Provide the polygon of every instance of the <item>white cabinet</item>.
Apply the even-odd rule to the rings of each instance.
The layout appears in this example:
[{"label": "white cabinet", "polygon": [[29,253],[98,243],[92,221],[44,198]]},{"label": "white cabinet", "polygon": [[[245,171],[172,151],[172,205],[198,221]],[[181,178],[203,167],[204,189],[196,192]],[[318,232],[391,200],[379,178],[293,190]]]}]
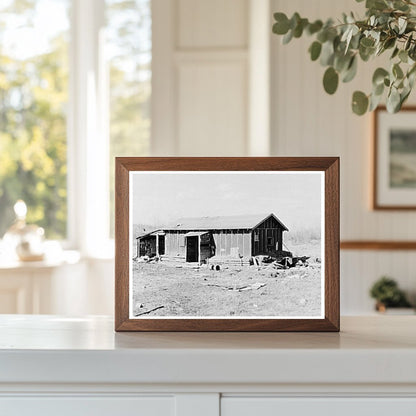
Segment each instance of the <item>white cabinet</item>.
[{"label": "white cabinet", "polygon": [[120,398],[95,396],[83,397],[71,396],[67,397],[45,396],[43,397],[30,397],[0,398],[0,414],[10,416],[20,416],[28,414],[32,416],[52,416],[56,415],[63,416],[116,416],[123,415],[146,416],[175,416],[175,401],[173,397],[146,397],[142,398],[126,397],[118,397]]},{"label": "white cabinet", "polygon": [[304,415],[313,416],[349,416],[354,415],[377,416],[390,416],[395,414],[402,416],[414,416],[416,413],[416,398],[391,398],[387,399],[383,398],[284,398],[258,397],[254,398],[241,397],[239,398],[223,398],[221,402],[221,416],[276,416],[281,415],[300,416]]},{"label": "white cabinet", "polygon": [[43,315],[0,316],[0,415],[17,416],[28,414],[32,416],[114,416],[118,415],[149,416],[338,416],[363,415],[368,416],[416,416],[416,316],[396,316],[346,317],[341,319],[341,333],[114,333],[114,320],[104,317],[65,318]]}]

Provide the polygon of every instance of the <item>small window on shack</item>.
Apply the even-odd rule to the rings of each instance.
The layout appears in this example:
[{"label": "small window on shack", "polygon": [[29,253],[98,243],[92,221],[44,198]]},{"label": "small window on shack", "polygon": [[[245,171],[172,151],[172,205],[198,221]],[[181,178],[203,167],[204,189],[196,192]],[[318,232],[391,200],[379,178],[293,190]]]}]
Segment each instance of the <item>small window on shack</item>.
[{"label": "small window on shack", "polygon": [[254,233],[254,241],[257,242],[259,241],[259,233],[260,232],[256,231]]},{"label": "small window on shack", "polygon": [[267,244],[268,246],[272,246],[273,244],[273,239],[272,237],[268,237],[267,240]]},{"label": "small window on shack", "polygon": [[179,245],[180,247],[184,247],[185,245],[185,236],[183,235],[179,235]]}]

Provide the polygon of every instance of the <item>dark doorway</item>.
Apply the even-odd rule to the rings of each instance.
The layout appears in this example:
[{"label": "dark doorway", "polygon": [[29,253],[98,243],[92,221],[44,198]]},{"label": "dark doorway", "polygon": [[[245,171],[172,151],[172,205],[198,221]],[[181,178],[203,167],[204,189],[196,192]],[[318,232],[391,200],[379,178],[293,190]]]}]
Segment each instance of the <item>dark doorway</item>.
[{"label": "dark doorway", "polygon": [[165,253],[165,237],[164,235],[160,235],[158,236],[159,240],[158,243],[159,255],[164,255]]},{"label": "dark doorway", "polygon": [[191,237],[186,237],[186,262],[198,262],[199,254],[198,240],[198,236],[189,236]]}]

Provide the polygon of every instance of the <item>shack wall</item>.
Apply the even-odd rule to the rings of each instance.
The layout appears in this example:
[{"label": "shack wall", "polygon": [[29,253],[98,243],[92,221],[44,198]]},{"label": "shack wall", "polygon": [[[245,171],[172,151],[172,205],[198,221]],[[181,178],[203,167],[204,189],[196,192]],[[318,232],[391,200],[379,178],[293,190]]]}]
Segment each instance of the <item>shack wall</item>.
[{"label": "shack wall", "polygon": [[166,231],[165,238],[165,254],[169,256],[185,256],[186,251],[185,244],[185,237],[186,231]]},{"label": "shack wall", "polygon": [[215,245],[215,254],[218,256],[229,256],[233,253],[237,251],[241,256],[247,257],[251,256],[251,245],[250,230],[214,230],[212,233]]},{"label": "shack wall", "polygon": [[[230,256],[234,252],[238,252],[241,256],[248,257],[252,255],[252,246],[250,230],[216,230],[210,231],[212,236],[211,245],[215,245],[215,255]],[[186,252],[185,241],[185,234],[190,231],[204,231],[202,230],[191,230],[171,231],[167,230],[165,236],[165,254],[169,256],[185,256]],[[212,256],[211,250],[205,244],[201,244],[201,256],[205,258]]]},{"label": "shack wall", "polygon": [[252,256],[261,255],[275,255],[277,250],[281,251],[283,242],[283,229],[279,223],[275,218],[271,217],[261,223],[254,229],[253,229],[251,238],[252,244]]}]

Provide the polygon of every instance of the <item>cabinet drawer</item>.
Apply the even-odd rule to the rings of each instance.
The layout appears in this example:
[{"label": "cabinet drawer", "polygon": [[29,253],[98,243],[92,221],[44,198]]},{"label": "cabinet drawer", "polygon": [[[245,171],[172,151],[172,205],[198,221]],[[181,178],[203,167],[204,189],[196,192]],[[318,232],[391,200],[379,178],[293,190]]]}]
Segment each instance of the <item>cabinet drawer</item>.
[{"label": "cabinet drawer", "polygon": [[44,396],[42,397],[4,397],[0,398],[0,414],[10,416],[20,416],[29,414],[33,416],[112,416],[126,415],[137,416],[174,416],[175,412],[175,402],[173,397],[98,397],[72,397],[66,396],[58,397],[54,396],[52,397]]},{"label": "cabinet drawer", "polygon": [[257,416],[284,416],[288,415],[293,416],[348,416],[355,415],[378,416],[389,416],[393,415],[408,416],[416,416],[416,398],[308,398],[284,398],[262,397],[243,398],[233,397],[224,397],[221,401],[221,416],[251,416],[254,414]]}]

